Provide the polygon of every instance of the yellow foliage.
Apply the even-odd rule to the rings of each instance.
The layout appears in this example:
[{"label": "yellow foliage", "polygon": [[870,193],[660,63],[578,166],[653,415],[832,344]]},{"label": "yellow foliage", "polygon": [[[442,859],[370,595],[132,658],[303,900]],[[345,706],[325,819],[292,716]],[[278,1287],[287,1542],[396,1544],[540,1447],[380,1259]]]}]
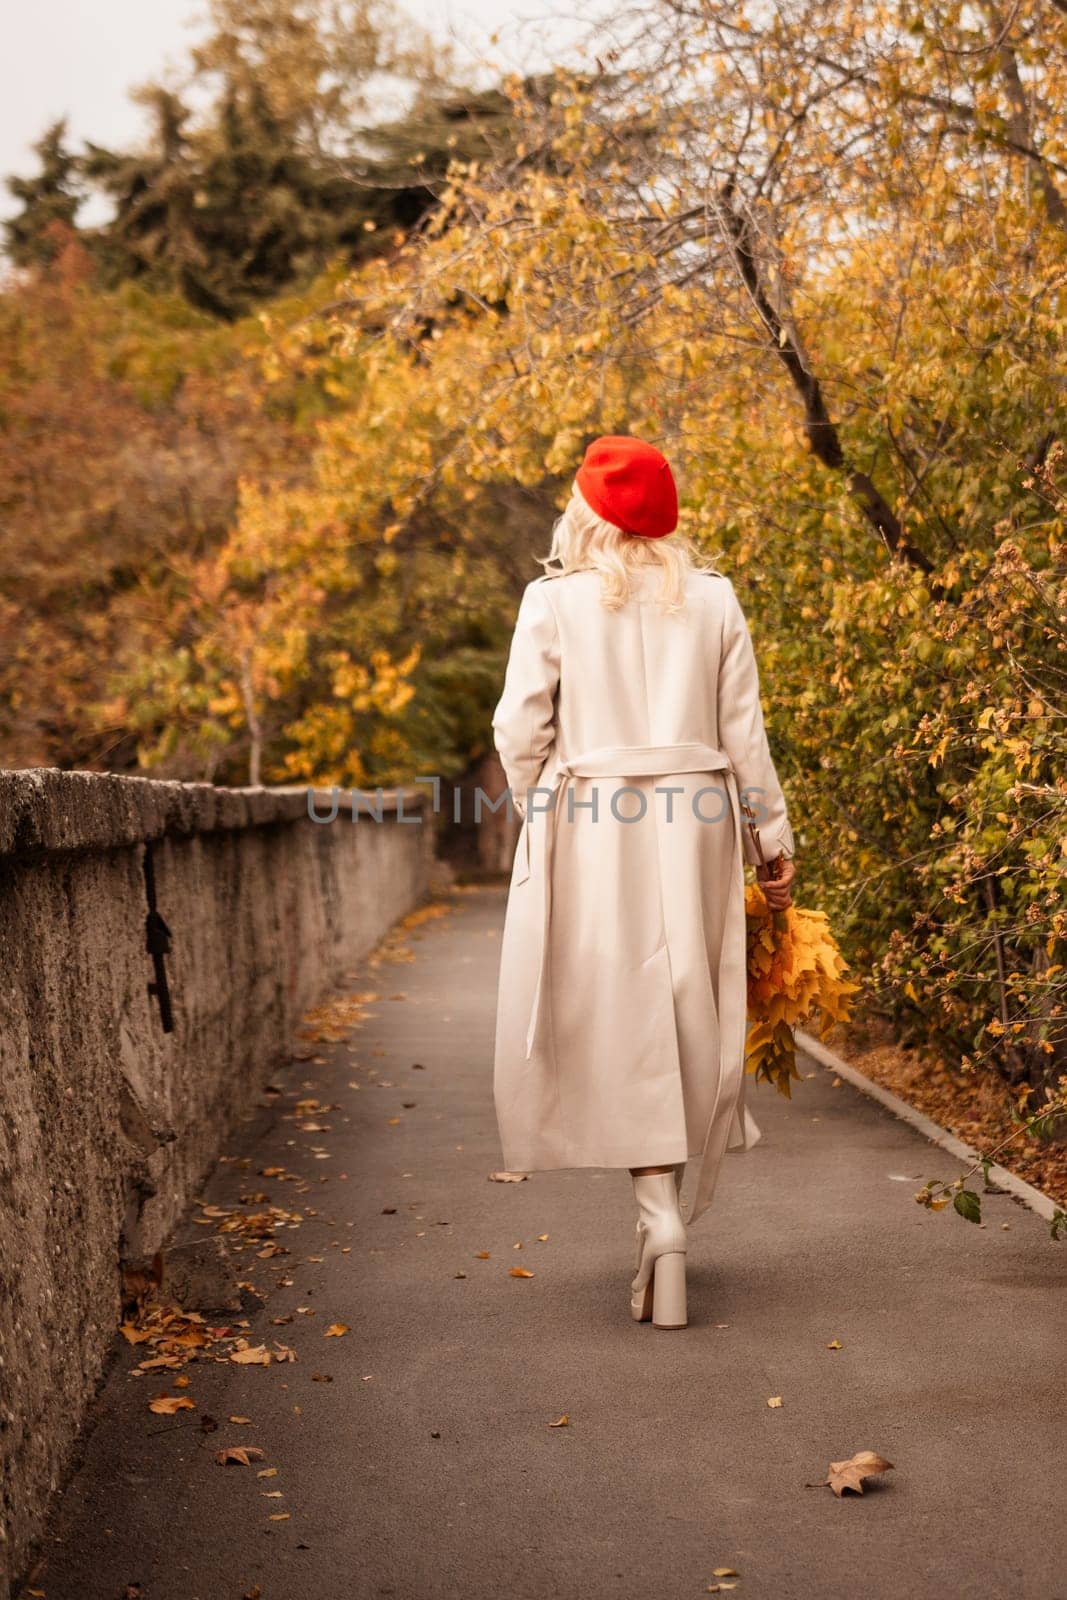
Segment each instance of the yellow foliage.
[{"label": "yellow foliage", "polygon": [[758,883],[746,888],[748,1008],[750,1023],[746,1048],[748,1073],[773,1084],[789,1098],[792,1079],[797,1077],[793,1028],[818,1020],[819,1036],[824,1038],[835,1023],[849,1019],[852,996],[860,987],[846,978],[847,968],[824,913],[795,907],[773,914]]}]

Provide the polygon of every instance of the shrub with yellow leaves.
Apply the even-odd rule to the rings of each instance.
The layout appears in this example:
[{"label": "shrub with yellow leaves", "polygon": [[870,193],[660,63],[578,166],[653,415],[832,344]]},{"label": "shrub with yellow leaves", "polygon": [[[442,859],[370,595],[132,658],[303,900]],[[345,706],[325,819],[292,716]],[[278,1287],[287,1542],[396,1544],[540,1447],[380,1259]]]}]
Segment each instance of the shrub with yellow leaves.
[{"label": "shrub with yellow leaves", "polygon": [[784,1095],[790,1098],[792,1078],[798,1078],[793,1028],[817,1022],[819,1036],[825,1038],[835,1023],[849,1020],[853,995],[860,986],[846,978],[847,967],[824,913],[795,907],[772,913],[760,885],[753,883],[746,888],[748,1034],[746,1071],[771,1083]]}]

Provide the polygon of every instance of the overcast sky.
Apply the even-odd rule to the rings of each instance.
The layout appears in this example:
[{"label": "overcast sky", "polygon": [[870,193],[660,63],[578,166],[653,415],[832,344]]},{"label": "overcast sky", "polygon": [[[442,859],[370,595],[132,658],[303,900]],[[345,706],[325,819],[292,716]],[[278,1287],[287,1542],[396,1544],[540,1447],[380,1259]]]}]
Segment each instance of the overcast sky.
[{"label": "overcast sky", "polygon": [[[141,113],[127,99],[128,88],[158,75],[168,62],[179,64],[204,12],[202,0],[31,0],[6,17],[4,47],[0,69],[0,176],[32,173],[36,164],[29,148],[48,124],[66,115],[74,145],[87,137],[106,146],[121,146],[136,141],[142,128]],[[460,59],[478,60],[487,49],[493,30],[501,36],[494,52],[510,67],[541,68],[558,50],[568,30],[560,20],[567,7],[559,0],[408,0],[404,8],[412,17],[461,42]],[[0,214],[9,214],[15,205],[0,184]]]}]

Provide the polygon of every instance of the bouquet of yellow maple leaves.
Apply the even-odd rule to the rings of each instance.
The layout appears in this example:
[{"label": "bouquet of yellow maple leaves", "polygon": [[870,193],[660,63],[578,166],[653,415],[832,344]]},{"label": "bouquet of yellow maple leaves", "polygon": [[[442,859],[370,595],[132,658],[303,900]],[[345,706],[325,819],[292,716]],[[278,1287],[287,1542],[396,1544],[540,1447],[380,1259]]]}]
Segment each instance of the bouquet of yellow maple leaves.
[{"label": "bouquet of yellow maple leaves", "polygon": [[[795,1026],[817,1023],[819,1038],[825,1038],[835,1023],[849,1020],[853,995],[860,987],[847,979],[848,969],[824,913],[795,907],[772,912],[758,882],[746,888],[748,1035],[746,1045],[746,1068],[756,1079],[771,1082],[786,1098],[791,1096],[791,1080],[801,1077],[796,1068]],[[749,822],[749,829],[762,858],[758,832]]]}]

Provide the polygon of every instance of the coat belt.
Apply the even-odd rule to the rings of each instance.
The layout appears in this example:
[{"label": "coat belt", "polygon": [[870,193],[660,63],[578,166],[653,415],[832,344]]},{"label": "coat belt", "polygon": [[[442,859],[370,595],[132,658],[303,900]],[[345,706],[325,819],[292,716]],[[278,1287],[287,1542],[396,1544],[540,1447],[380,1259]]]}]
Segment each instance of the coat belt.
[{"label": "coat belt", "polygon": [[[546,830],[542,870],[543,924],[537,974],[526,1040],[526,1058],[531,1057],[541,1014],[549,962],[552,900],[552,876],[558,818],[572,778],[638,778],[709,772],[734,772],[724,752],[701,742],[691,742],[673,745],[602,747],[554,763],[550,783],[537,786],[542,790],[550,787],[553,803],[544,812]],[[740,814],[735,782],[727,783],[738,837],[740,833]],[[528,814],[524,826],[528,831],[532,821]]]}]

